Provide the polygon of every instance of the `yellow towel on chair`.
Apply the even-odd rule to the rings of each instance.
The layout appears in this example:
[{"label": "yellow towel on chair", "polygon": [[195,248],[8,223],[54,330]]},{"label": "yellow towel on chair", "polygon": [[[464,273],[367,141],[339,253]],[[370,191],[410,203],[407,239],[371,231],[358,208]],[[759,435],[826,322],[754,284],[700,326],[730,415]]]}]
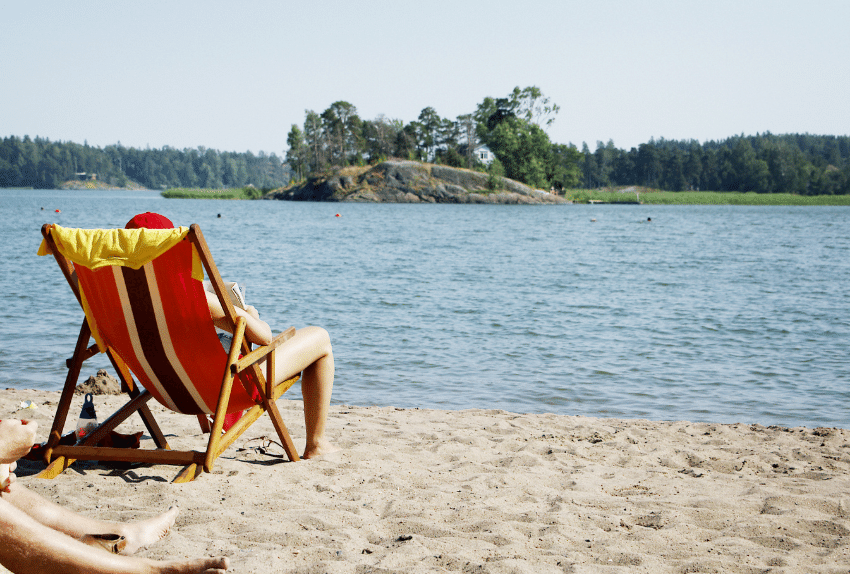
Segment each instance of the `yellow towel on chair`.
[{"label": "yellow towel on chair", "polygon": [[[118,265],[138,269],[148,262],[165,252],[187,236],[189,227],[181,227],[173,229],[92,229],[64,228],[58,225],[52,225],[51,234],[60,252],[74,263],[94,270],[107,265]],[[45,240],[42,242],[37,255],[46,255],[51,254]]]}]

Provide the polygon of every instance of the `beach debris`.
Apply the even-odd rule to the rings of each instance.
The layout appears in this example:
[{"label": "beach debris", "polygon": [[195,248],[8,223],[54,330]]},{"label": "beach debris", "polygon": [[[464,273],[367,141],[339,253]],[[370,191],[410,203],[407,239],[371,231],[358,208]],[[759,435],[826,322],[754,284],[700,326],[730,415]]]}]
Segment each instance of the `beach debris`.
[{"label": "beach debris", "polygon": [[28,400],[26,401],[22,401],[19,406],[19,410],[26,409],[37,409],[38,405],[33,402],[34,401]]},{"label": "beach debris", "polygon": [[703,476],[703,473],[698,473],[691,468],[688,468],[677,471],[681,474],[683,474],[691,476],[695,478],[699,478]]}]

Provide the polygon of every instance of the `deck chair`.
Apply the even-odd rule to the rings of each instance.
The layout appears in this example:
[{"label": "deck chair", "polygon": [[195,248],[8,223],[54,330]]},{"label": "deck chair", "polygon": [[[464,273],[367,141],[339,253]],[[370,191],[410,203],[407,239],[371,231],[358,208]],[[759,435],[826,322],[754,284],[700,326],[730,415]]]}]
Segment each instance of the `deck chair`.
[{"label": "deck chair", "polygon": [[[38,254],[53,255],[86,315],[72,356],[66,363],[68,372],[47,442],[43,445],[46,468],[37,476],[54,479],[76,460],[139,462],[185,466],[174,482],[189,482],[204,472],[211,472],[216,459],[266,411],[291,462],[300,459],[274,401],[297,381],[298,377],[274,385],[274,349],[294,335],[294,327],[275,337],[270,344],[252,350],[245,338],[245,319],[237,315],[198,225],[173,229],[69,229],[47,223],[42,228],[43,241]],[[100,353],[105,353],[115,369],[130,400],[84,438],[71,445],[59,444],[83,362]],[[174,412],[197,416],[204,432],[210,432],[205,450],[181,451],[171,449],[147,405],[151,397]],[[129,449],[97,446],[111,431],[137,411],[157,448]],[[224,309],[226,326],[234,334],[230,352],[225,351],[216,333],[202,285],[204,271]],[[223,432],[225,415],[240,411],[247,411],[227,432]]]}]

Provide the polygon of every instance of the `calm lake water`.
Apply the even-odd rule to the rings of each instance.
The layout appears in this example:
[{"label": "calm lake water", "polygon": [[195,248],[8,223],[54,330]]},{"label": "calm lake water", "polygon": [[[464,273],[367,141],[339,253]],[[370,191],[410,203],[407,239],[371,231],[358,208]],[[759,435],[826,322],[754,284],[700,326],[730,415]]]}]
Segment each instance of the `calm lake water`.
[{"label": "calm lake water", "polygon": [[[850,427],[850,209],[843,207],[641,206],[527,206],[292,203],[275,201],[165,200],[155,192],[0,190],[0,284],[5,304],[0,315],[0,387],[60,389],[83,315],[52,258],[36,257],[43,222],[74,227],[119,227],[137,211],[159,211],[179,224],[200,223],[223,277],[246,283],[248,298],[275,330],[315,323],[331,332],[337,363],[334,403],[452,409],[481,408],[625,418]],[[99,356],[84,367],[84,378],[109,363]]]}]

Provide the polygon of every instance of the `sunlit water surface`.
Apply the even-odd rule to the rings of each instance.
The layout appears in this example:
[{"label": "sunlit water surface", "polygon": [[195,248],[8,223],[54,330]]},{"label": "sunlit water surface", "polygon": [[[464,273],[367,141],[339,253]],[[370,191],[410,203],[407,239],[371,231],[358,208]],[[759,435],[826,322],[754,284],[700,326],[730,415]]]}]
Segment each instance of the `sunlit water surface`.
[{"label": "sunlit water surface", "polygon": [[[121,227],[136,211],[160,211],[179,224],[200,223],[223,277],[247,284],[248,298],[276,330],[313,324],[327,328],[333,339],[337,370],[334,403],[453,409],[479,408],[652,419],[850,427],[850,356],[847,349],[850,330],[850,208],[838,207],[642,206],[524,206],[290,203],[274,201],[165,200],[154,192],[0,190],[0,286],[5,304],[0,315],[0,383],[1,387],[60,389],[83,315],[52,258],[36,257],[43,222],[73,227]],[[102,356],[86,364],[84,377],[109,364]]]}]

